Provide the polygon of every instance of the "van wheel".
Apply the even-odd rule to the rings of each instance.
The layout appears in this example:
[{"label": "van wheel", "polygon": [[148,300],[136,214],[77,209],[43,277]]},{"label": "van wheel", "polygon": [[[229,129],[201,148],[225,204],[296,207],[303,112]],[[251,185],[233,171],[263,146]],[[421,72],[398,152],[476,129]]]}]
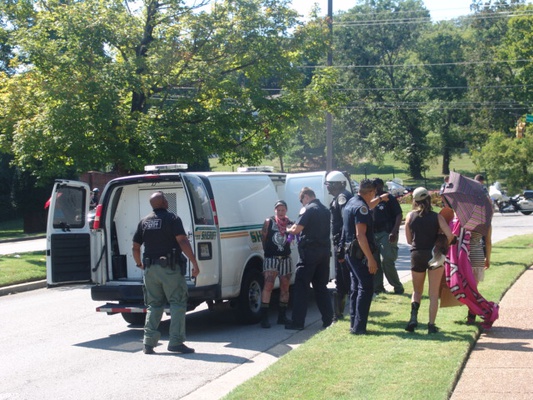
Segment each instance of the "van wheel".
[{"label": "van wheel", "polygon": [[238,300],[237,317],[241,323],[251,324],[258,323],[260,320],[261,296],[263,284],[263,275],[255,269],[250,269],[245,272],[241,286],[241,291]]},{"label": "van wheel", "polygon": [[122,316],[125,321],[131,325],[136,326],[144,326],[145,323],[146,313],[121,313]]},{"label": "van wheel", "polygon": [[519,211],[524,215],[528,215],[532,214],[533,211],[521,211],[523,210]]}]

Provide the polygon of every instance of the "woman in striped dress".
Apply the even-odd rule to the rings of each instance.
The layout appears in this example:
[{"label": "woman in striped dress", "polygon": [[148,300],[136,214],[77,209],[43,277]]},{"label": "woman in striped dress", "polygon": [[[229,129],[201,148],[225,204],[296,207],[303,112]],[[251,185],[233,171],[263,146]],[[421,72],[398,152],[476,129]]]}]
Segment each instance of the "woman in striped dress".
[{"label": "woman in striped dress", "polygon": [[[470,254],[469,256],[475,279],[477,283],[483,281],[484,277],[484,271],[490,267],[490,258],[492,246],[491,238],[492,228],[490,227],[486,236],[484,236],[480,233],[476,232],[471,232],[470,245]],[[467,323],[471,324],[475,323],[476,315],[469,312],[467,318]]]}]

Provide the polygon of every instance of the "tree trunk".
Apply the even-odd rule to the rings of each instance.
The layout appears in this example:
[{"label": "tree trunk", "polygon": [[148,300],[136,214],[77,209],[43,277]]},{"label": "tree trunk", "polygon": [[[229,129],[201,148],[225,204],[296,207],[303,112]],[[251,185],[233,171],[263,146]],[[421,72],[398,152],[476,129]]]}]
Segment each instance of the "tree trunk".
[{"label": "tree trunk", "polygon": [[444,148],[442,162],[442,171],[441,171],[443,175],[449,175],[450,171],[449,167],[451,159],[449,150],[446,146],[446,148]]}]

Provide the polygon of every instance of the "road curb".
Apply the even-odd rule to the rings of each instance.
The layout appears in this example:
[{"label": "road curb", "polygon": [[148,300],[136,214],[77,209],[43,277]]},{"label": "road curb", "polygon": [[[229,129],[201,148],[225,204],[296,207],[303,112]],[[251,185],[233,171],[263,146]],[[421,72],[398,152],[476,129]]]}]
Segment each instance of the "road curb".
[{"label": "road curb", "polygon": [[10,286],[0,287],[0,296],[2,296],[19,293],[32,290],[43,288],[47,286],[46,280],[42,280],[40,281],[28,282]]},{"label": "road curb", "polygon": [[2,239],[1,238],[0,243],[6,243],[23,241],[27,241],[31,240],[42,239],[46,238],[46,235],[44,234],[40,235],[27,237],[18,238],[6,239]]}]

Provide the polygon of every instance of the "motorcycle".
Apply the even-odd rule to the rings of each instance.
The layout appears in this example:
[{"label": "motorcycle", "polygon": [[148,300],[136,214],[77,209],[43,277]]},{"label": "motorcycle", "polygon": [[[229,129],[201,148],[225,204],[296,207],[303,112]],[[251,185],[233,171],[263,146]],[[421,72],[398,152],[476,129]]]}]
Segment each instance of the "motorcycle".
[{"label": "motorcycle", "polygon": [[489,188],[489,194],[495,206],[495,209],[501,213],[508,213],[519,212],[525,215],[529,215],[533,213],[533,190],[525,190],[522,194],[518,194],[510,197],[506,195],[505,191],[502,190],[499,182],[494,182],[496,183]]}]

